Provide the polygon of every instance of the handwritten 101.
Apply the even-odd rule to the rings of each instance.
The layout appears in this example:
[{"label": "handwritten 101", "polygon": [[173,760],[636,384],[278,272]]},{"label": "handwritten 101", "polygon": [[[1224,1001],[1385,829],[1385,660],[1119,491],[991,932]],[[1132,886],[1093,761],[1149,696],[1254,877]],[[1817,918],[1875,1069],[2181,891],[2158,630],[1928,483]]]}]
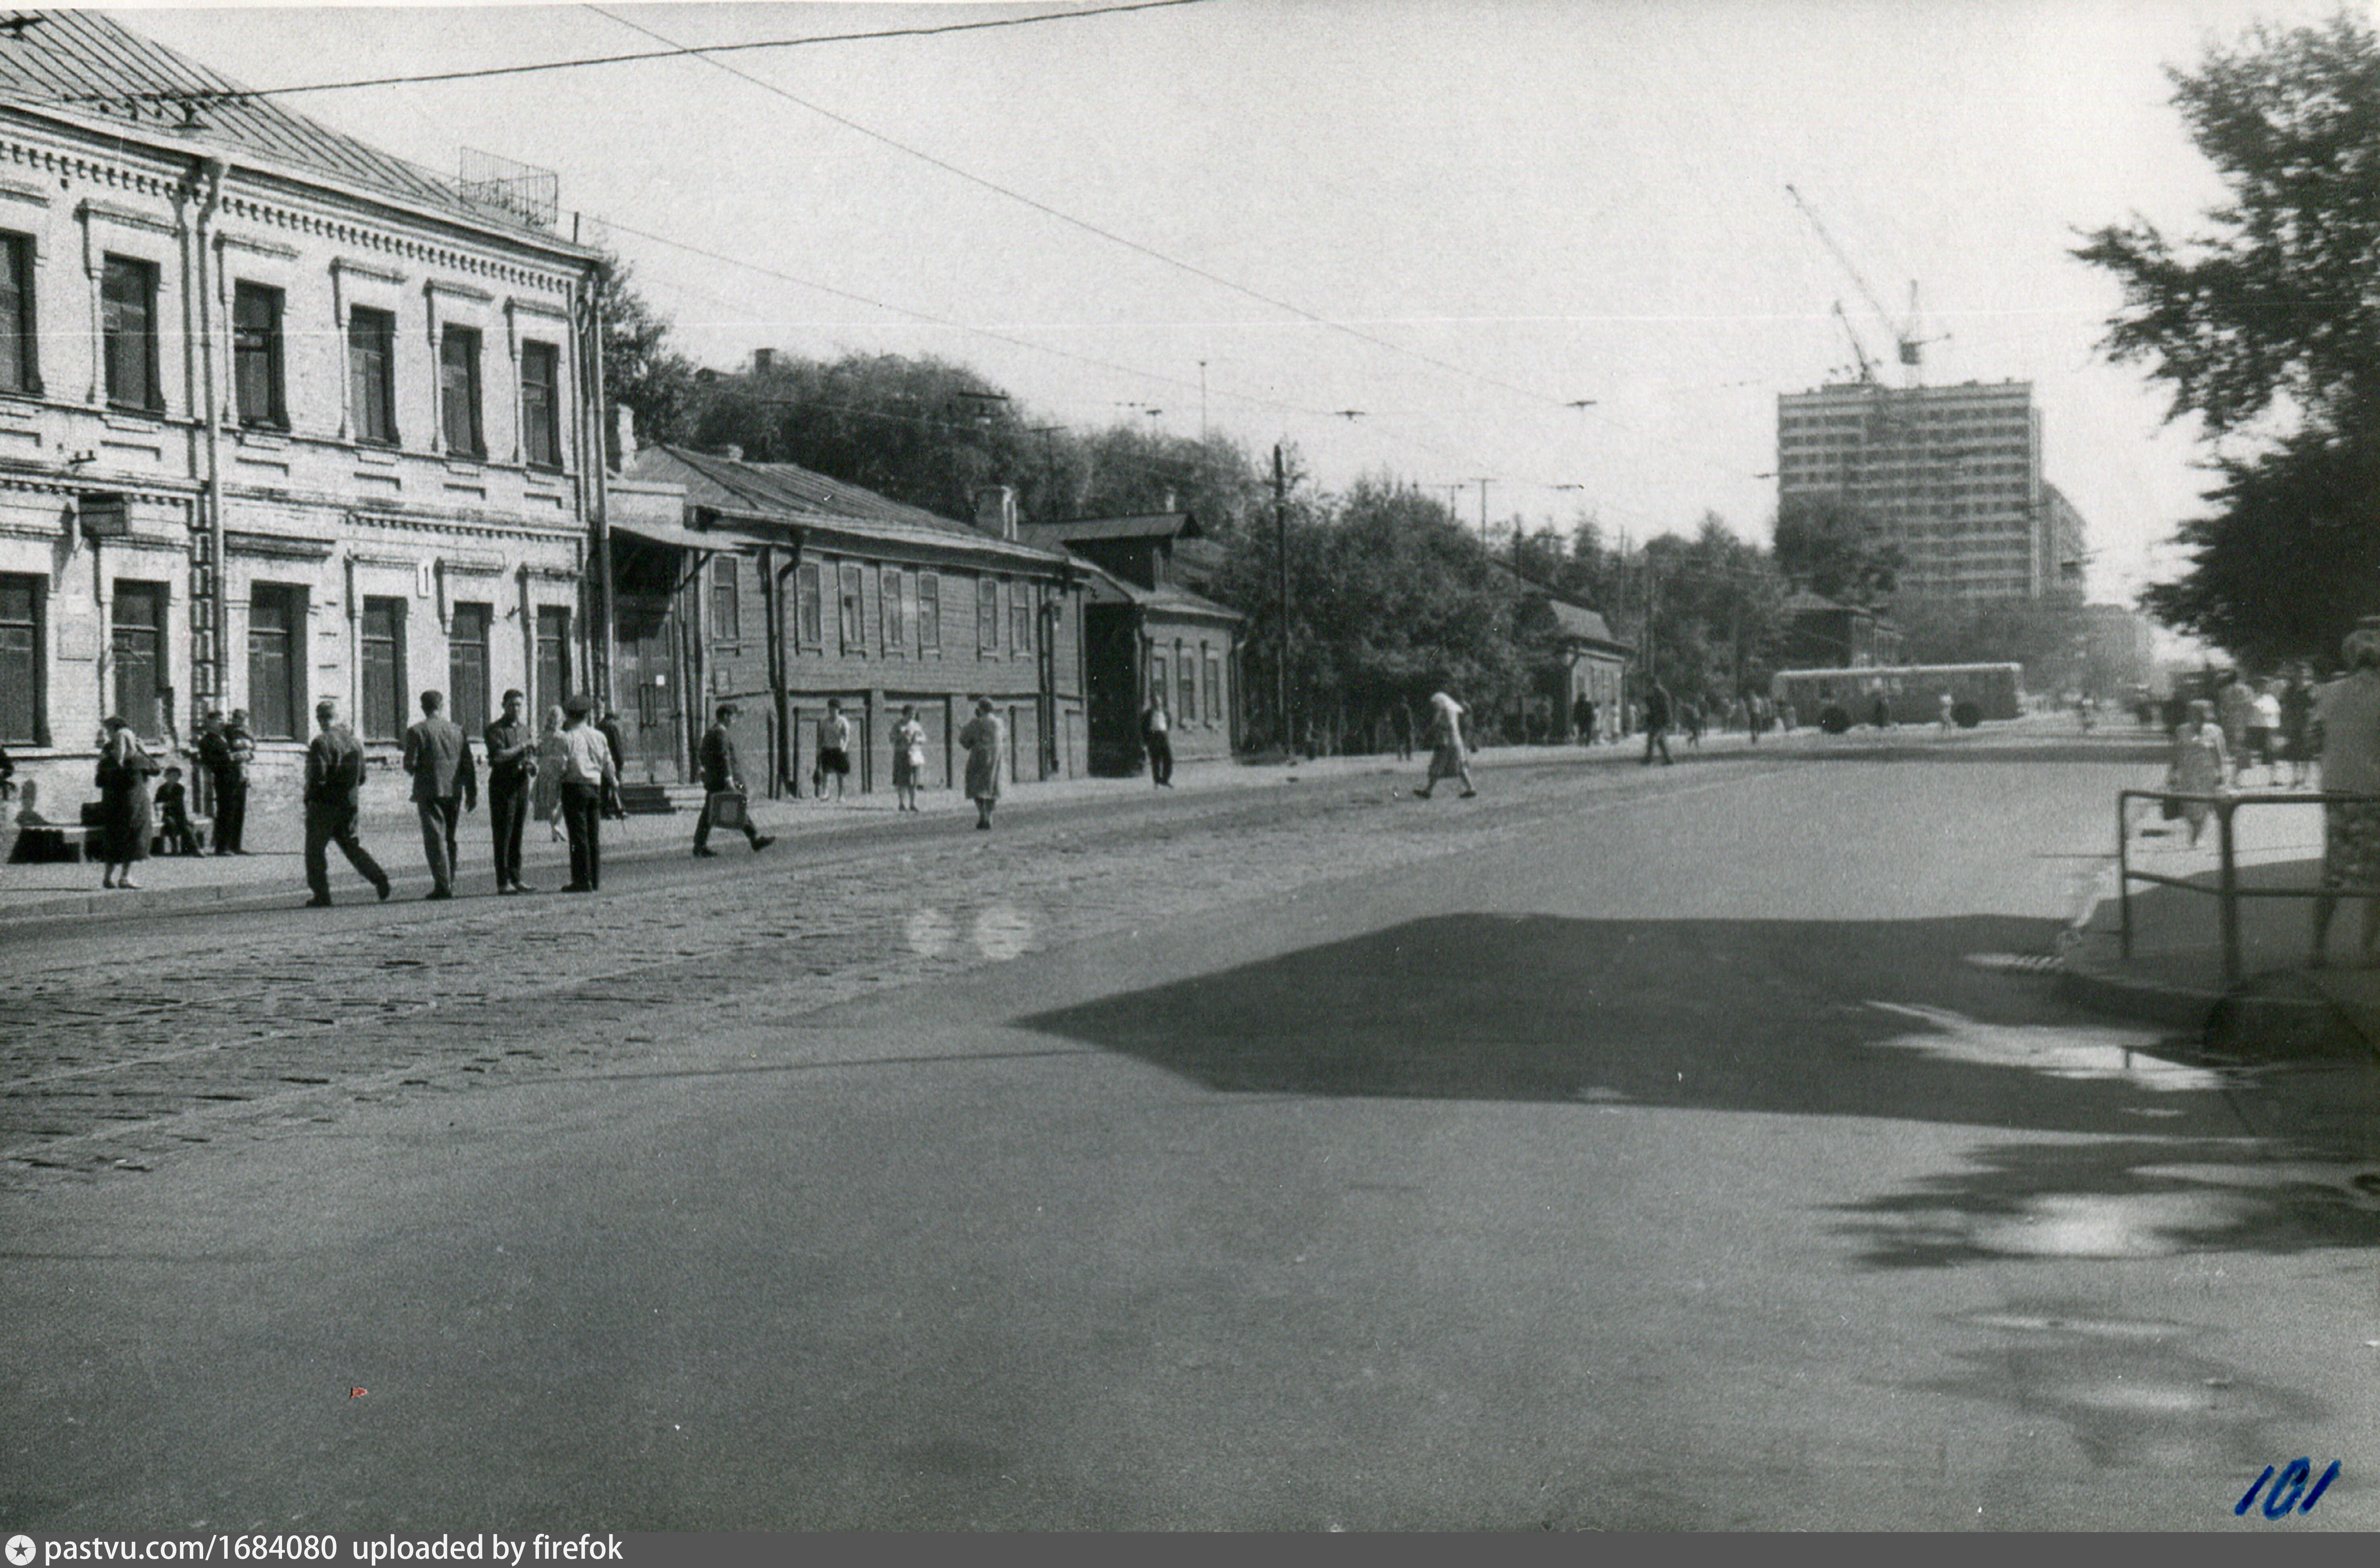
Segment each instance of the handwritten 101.
[{"label": "handwritten 101", "polygon": [[[2334,1459],[2309,1490],[2306,1484],[2312,1473],[2311,1458],[2302,1457],[2289,1463],[2265,1499],[2261,1510],[2268,1520],[2278,1520],[2286,1516],[2294,1505],[2300,1514],[2310,1513],[2320,1497],[2339,1473],[2341,1462]],[[2275,1478],[2275,1467],[2268,1465],[2234,1507],[2235,1515],[2244,1516],[2255,1502],[2258,1492]]]}]

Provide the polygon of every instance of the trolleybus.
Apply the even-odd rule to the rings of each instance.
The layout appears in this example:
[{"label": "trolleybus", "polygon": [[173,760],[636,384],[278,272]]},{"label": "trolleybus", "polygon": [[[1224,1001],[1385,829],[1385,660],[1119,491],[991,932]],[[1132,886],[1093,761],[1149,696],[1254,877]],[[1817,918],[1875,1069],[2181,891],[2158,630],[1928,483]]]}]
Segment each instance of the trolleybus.
[{"label": "trolleybus", "polygon": [[1791,705],[1798,719],[1834,733],[1870,722],[1876,700],[1881,695],[1895,724],[1937,723],[1942,694],[1950,695],[1952,721],[1970,729],[1985,721],[2016,719],[2023,705],[2022,666],[2012,662],[1786,670],[1772,677],[1772,700]]}]

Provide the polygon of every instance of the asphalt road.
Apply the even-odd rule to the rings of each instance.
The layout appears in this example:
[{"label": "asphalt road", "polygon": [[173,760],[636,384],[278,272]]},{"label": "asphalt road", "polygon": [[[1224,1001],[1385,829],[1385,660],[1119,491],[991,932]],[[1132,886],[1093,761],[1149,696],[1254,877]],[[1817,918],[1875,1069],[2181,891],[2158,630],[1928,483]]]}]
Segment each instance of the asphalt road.
[{"label": "asphalt road", "polygon": [[[896,823],[775,859],[652,863],[579,898],[165,918],[8,939],[6,960],[0,1530],[553,1530],[767,1528],[2372,1528],[2379,1175],[2288,1136],[2252,1076],[2210,1073],[2147,1030],[2072,1013],[2032,966],[2089,885],[2112,791],[2145,767],[2044,748],[1909,748],[1498,770],[1477,801],[1410,799],[1410,770],[1315,786],[1050,812],[984,836]],[[2234,1516],[2249,1481],[2301,1454],[2344,1466],[2313,1514]]]}]

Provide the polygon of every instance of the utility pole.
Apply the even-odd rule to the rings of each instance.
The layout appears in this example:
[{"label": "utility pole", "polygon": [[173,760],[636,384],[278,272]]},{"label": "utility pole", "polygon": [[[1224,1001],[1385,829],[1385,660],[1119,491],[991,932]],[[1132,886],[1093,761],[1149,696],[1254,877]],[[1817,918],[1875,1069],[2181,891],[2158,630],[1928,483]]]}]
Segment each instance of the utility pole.
[{"label": "utility pole", "polygon": [[1475,477],[1470,482],[1476,483],[1480,488],[1480,518],[1483,546],[1492,556],[1492,545],[1489,535],[1488,517],[1488,490],[1492,479],[1484,477]]},{"label": "utility pole", "polygon": [[1293,732],[1289,713],[1289,655],[1290,651],[1289,580],[1286,544],[1285,466],[1281,445],[1277,444],[1273,451],[1274,487],[1280,626],[1276,675],[1276,699],[1284,753],[1293,758]]}]

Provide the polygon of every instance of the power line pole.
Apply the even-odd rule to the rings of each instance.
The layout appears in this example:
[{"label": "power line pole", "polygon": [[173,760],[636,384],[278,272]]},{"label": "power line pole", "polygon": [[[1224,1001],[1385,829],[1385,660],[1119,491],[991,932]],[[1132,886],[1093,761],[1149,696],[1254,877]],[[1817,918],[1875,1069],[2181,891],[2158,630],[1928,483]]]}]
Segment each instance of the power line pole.
[{"label": "power line pole", "polygon": [[1284,754],[1293,756],[1289,710],[1290,603],[1286,538],[1285,464],[1281,445],[1277,444],[1273,451],[1275,517],[1280,626],[1276,676],[1276,700]]}]

